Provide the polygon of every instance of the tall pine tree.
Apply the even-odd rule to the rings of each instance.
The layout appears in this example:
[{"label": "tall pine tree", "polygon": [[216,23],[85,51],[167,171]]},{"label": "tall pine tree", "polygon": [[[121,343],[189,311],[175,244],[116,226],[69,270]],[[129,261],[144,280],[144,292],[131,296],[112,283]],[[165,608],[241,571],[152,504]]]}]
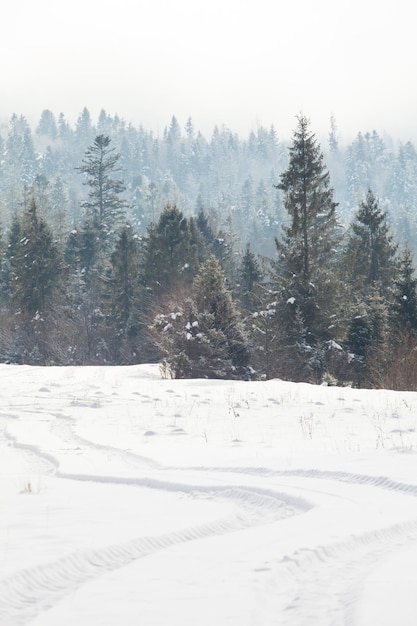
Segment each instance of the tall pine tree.
[{"label": "tall pine tree", "polygon": [[304,116],[298,116],[298,122],[289,151],[289,163],[287,169],[282,173],[277,188],[284,192],[284,205],[289,217],[289,224],[283,227],[283,234],[280,240],[276,239],[278,258],[273,265],[272,281],[281,297],[280,312],[280,322],[285,327],[284,338],[286,354],[281,356],[286,360],[310,359],[312,370],[319,374],[322,366],[317,348],[326,340],[333,338],[337,333],[337,324],[340,305],[336,296],[339,285],[336,272],[337,250],[340,239],[340,231],[336,216],[337,204],[334,200],[329,173],[324,164],[322,152],[314,134],[309,130],[309,120]]},{"label": "tall pine tree", "polygon": [[112,246],[117,237],[117,232],[125,219],[126,203],[122,196],[125,191],[125,184],[115,176],[122,169],[117,165],[121,155],[117,153],[110,147],[111,141],[107,135],[98,135],[91,146],[87,150],[83,159],[83,163],[78,169],[86,178],[85,184],[89,187],[88,200],[81,204],[99,232],[103,247]]}]

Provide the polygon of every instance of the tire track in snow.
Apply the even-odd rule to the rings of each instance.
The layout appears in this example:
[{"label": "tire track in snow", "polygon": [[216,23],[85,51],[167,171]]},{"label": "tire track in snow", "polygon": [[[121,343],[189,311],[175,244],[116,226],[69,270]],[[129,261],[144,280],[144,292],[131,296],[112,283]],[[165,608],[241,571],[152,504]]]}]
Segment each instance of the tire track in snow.
[{"label": "tire track in snow", "polygon": [[[256,524],[266,523],[284,518],[297,512],[294,507],[290,507],[278,499],[278,495],[261,493],[244,489],[223,487],[211,490],[197,489],[206,496],[219,497],[241,504],[242,511],[223,519],[173,532],[152,537],[140,537],[124,543],[87,551],[77,552],[61,558],[54,562],[23,570],[0,581],[0,623],[9,626],[22,626],[29,623],[35,616],[55,605],[58,601],[84,584],[110,572],[126,566],[139,559],[181,544],[218,536],[252,527]],[[157,481],[156,488],[182,489],[182,486]],[[89,477],[76,477],[75,479],[89,480]],[[105,483],[112,479],[101,477]],[[125,481],[115,479],[120,483]],[[70,476],[63,477],[74,479]]]},{"label": "tire track in snow", "polygon": [[[260,467],[224,467],[198,466],[186,467],[166,466],[152,459],[128,450],[106,444],[101,444],[94,442],[75,433],[71,425],[67,423],[66,442],[70,439],[75,443],[91,449],[115,455],[141,465],[145,464],[152,469],[170,471],[187,471],[242,474],[269,477],[296,477],[333,480],[346,483],[373,486],[406,494],[417,496],[417,485],[396,481],[384,476],[375,476],[364,474],[355,474],[338,470],[299,469],[283,470]],[[72,418],[62,418],[72,422]]]},{"label": "tire track in snow", "polygon": [[149,477],[133,477],[71,473],[61,471],[59,461],[49,453],[42,451],[35,445],[18,442],[16,438],[5,432],[6,438],[17,448],[36,456],[50,465],[49,473],[60,479],[106,484],[129,485],[172,492],[184,493],[188,495],[199,496],[222,497],[226,499],[272,511],[282,511],[283,506],[291,507],[300,512],[309,510],[313,507],[308,501],[300,497],[294,497],[289,494],[268,489],[234,485],[199,485],[157,479]]},{"label": "tire track in snow", "polygon": [[355,474],[338,470],[299,469],[283,470],[260,467],[220,467],[200,466],[186,467],[166,466],[148,457],[145,457],[134,452],[106,444],[98,444],[75,433],[72,427],[68,424],[67,435],[74,441],[88,448],[117,455],[139,464],[147,464],[151,469],[170,471],[188,471],[222,473],[229,473],[270,477],[296,477],[333,480],[346,483],[373,486],[392,491],[417,496],[417,484],[411,484],[393,480],[387,477],[362,474]]},{"label": "tire track in snow", "polygon": [[[263,577],[265,593],[260,600],[265,609],[265,615],[279,614],[279,626],[355,626],[356,608],[361,592],[360,580],[364,580],[378,562],[388,558],[398,550],[415,545],[417,541],[417,518],[364,532],[356,532],[345,539],[315,547],[300,547],[294,552],[273,563],[270,574]],[[336,470],[329,471],[312,469],[276,470],[266,468],[194,467],[193,470],[219,472],[270,477],[292,477],[317,480],[329,480],[391,491],[395,494],[417,497],[417,485],[393,480],[387,477],[352,473]],[[309,487],[296,485],[302,491],[310,491]],[[266,610],[267,604],[274,604],[272,610]],[[277,600],[278,589],[282,597]],[[329,490],[324,492],[335,497]]]},{"label": "tire track in snow", "polygon": [[[417,519],[370,532],[358,533],[344,540],[316,547],[300,548],[273,565],[270,577],[270,595],[263,599],[267,605],[276,595],[276,589],[288,589],[280,622],[283,626],[289,624],[316,626],[353,624],[351,608],[356,600],[354,593],[358,581],[378,560],[388,556],[395,550],[417,540]],[[249,507],[256,507],[262,519],[266,510],[276,508],[276,498],[305,511],[310,507],[305,501],[293,502],[288,495],[253,487],[206,486],[146,478],[103,476],[60,472],[58,461],[50,454],[40,451],[38,447],[14,441],[15,445],[50,462],[57,478],[105,483],[128,484],[162,490],[183,492],[195,496],[221,497],[239,502],[245,510],[239,518],[223,520],[202,528],[202,536],[197,529],[186,529],[172,535],[141,539],[123,546],[111,546],[100,551],[92,551],[86,558],[69,556],[57,562],[65,582],[67,571],[71,574],[67,582],[50,591],[49,584],[56,577],[36,568],[36,580],[42,581],[42,606],[37,605],[37,611],[50,606],[76,587],[100,575],[161,549],[180,543],[249,527],[260,522],[257,513],[249,513]],[[405,495],[417,496],[417,485],[393,480],[387,477],[352,473],[336,470],[301,469],[281,470],[258,467],[171,467],[158,465],[152,469],[174,471],[195,471],[198,476],[202,473],[248,475],[267,478],[292,477],[317,480],[330,480],[382,489]],[[88,448],[119,455],[131,461],[143,464],[143,458],[130,451],[91,442],[72,433],[75,441]],[[27,586],[20,587],[17,603],[22,609],[32,602],[30,595],[31,570],[24,578]],[[9,616],[19,618],[20,610],[12,607]],[[7,621],[7,626],[17,626],[28,622]],[[0,582],[0,607],[2,604],[2,586]],[[138,545],[142,545],[142,550],[137,553]],[[139,543],[148,541],[147,547]],[[323,595],[327,598],[323,606]],[[56,565],[51,564],[52,572]]]},{"label": "tire track in snow", "polygon": [[[62,419],[68,422],[66,425],[66,435],[65,439],[66,443],[69,439],[81,446],[101,452],[118,456],[133,463],[142,467],[145,465],[153,469],[164,469],[162,465],[151,458],[140,455],[129,450],[125,450],[108,444],[102,444],[94,442],[75,433],[71,425],[74,419],[65,417],[60,419]],[[54,430],[62,431],[64,426],[65,425],[61,423],[58,430],[56,423],[54,426]],[[58,436],[63,436],[60,432]]]},{"label": "tire track in snow", "polygon": [[187,468],[167,467],[164,469],[177,471],[186,470],[230,474],[237,474],[270,477],[291,477],[324,480],[333,480],[350,484],[356,485],[372,486],[406,495],[417,496],[417,485],[415,484],[396,481],[384,476],[375,476],[364,474],[357,474],[336,470],[301,469],[281,470],[259,467],[213,467],[196,466]]},{"label": "tire track in snow", "polygon": [[35,616],[55,605],[58,601],[84,584],[112,571],[126,566],[139,559],[180,544],[226,533],[245,527],[244,520],[238,517],[234,519],[229,519],[164,535],[136,539],[123,544],[109,546],[105,548],[71,554],[54,562],[21,571],[0,582],[0,623],[9,626],[22,626],[29,623]]},{"label": "tire track in snow", "polygon": [[20,571],[0,581],[0,623],[9,626],[22,626],[29,623],[36,615],[50,608],[62,598],[84,584],[112,571],[126,566],[139,559],[180,544],[234,532],[270,522],[275,522],[310,509],[310,504],[301,498],[267,489],[243,486],[211,485],[196,485],[162,480],[146,477],[132,477],[73,474],[60,471],[59,461],[49,453],[44,452],[34,445],[20,442],[14,437],[5,432],[6,439],[18,449],[35,456],[46,464],[48,473],[60,479],[126,485],[187,494],[193,497],[215,498],[236,504],[239,510],[233,515],[205,524],[154,537],[140,537],[124,543],[87,551],[73,553],[56,561]]},{"label": "tire track in snow", "polygon": [[[265,604],[266,614],[270,615],[274,612],[267,609],[268,603],[278,605],[279,621],[280,626],[355,626],[355,604],[360,594],[359,580],[364,579],[378,561],[383,559],[412,542],[417,542],[417,519],[350,537],[344,540],[314,548],[299,548],[294,553],[284,556],[281,560],[271,564],[271,574],[264,579],[265,596],[262,600]],[[279,591],[281,598],[277,601],[276,595]]]}]

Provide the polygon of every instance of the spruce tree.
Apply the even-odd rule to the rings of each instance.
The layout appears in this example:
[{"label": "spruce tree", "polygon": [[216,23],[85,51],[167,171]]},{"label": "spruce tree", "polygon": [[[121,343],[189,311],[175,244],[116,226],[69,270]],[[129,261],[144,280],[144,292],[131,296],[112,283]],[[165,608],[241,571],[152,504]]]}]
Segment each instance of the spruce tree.
[{"label": "spruce tree", "polygon": [[137,293],[139,256],[138,253],[138,240],[135,236],[130,226],[126,225],[121,231],[113,253],[112,252],[111,261],[112,270],[111,277],[111,300],[112,316],[119,324],[121,330],[125,331],[130,320],[133,309],[135,297]]},{"label": "spruce tree", "polygon": [[5,273],[7,280],[7,307],[11,315],[8,319],[11,323],[6,351],[3,356],[13,362],[36,364],[53,364],[65,363],[68,353],[68,344],[64,339],[66,327],[65,299],[66,291],[66,272],[61,253],[50,228],[45,219],[39,214],[36,202],[32,197],[28,208],[21,216],[15,218],[10,234]]},{"label": "spruce tree", "polygon": [[193,244],[188,220],[176,206],[167,205],[159,219],[157,224],[149,226],[144,242],[143,269],[142,273],[144,285],[154,296],[158,297],[190,284],[197,270],[198,265],[196,248]]},{"label": "spruce tree", "polygon": [[14,284],[17,278],[15,271],[17,264],[16,258],[19,250],[19,243],[22,239],[21,232],[21,222],[18,215],[14,214],[8,233],[7,244],[4,254],[2,265],[2,292],[3,302],[8,305],[10,305],[10,299],[14,288]]},{"label": "spruce tree", "polygon": [[352,318],[347,335],[346,343],[351,357],[350,361],[353,381],[356,386],[379,387],[383,385],[383,378],[389,362],[390,335],[389,330],[389,311],[387,303],[378,286],[374,285],[370,289],[366,298],[358,306],[359,313]]},{"label": "spruce tree", "polygon": [[123,197],[126,187],[122,181],[114,176],[122,169],[117,165],[121,155],[117,153],[110,147],[111,141],[107,135],[97,135],[93,143],[85,153],[82,166],[77,168],[86,178],[85,184],[90,188],[87,201],[83,202],[82,206],[100,234],[100,239],[104,248],[112,247],[117,235],[117,231],[125,219],[125,213],[127,205]]},{"label": "spruce tree", "polygon": [[153,327],[157,344],[166,357],[163,361],[166,371],[177,378],[205,377],[210,378],[241,378],[247,376],[249,355],[247,339],[238,310],[225,283],[225,275],[216,257],[211,256],[201,267],[194,281],[191,296],[184,301],[173,303],[170,311],[156,317]]},{"label": "spruce tree", "polygon": [[366,371],[365,374],[365,382],[367,386],[382,388],[384,375],[388,365],[389,349],[389,322],[388,318],[389,314],[387,304],[379,289],[375,286],[371,291],[370,297],[367,305],[368,315],[371,331],[371,341],[366,353],[365,360]]},{"label": "spruce tree", "polygon": [[[286,329],[286,353],[282,358],[291,360],[303,345],[303,355],[320,346],[323,341],[333,338],[337,332],[338,317],[340,304],[336,296],[339,286],[336,269],[337,254],[340,238],[340,229],[336,216],[337,204],[334,200],[329,173],[323,162],[323,155],[314,134],[309,129],[309,120],[304,116],[300,116],[289,151],[289,165],[281,175],[277,188],[284,192],[284,205],[289,217],[289,224],[283,227],[283,234],[280,240],[276,239],[278,258],[273,265],[272,281],[280,296],[280,321]],[[318,362],[312,356],[313,368],[320,370]]]},{"label": "spruce tree", "polygon": [[42,111],[40,119],[36,128],[36,133],[37,135],[46,137],[52,140],[55,140],[58,134],[57,126],[55,118],[51,110],[46,109]]},{"label": "spruce tree", "polygon": [[20,241],[12,243],[15,249],[14,257],[10,259],[13,274],[12,295],[12,301],[21,313],[30,316],[46,312],[49,300],[53,293],[58,287],[62,278],[64,270],[63,260],[58,247],[55,242],[53,235],[45,219],[39,216],[36,201],[32,200],[28,209],[23,215],[20,221]]},{"label": "spruce tree", "polygon": [[124,364],[141,362],[149,352],[144,353],[145,348],[148,348],[148,338],[147,327],[144,317],[144,291],[140,284],[139,270],[140,262],[140,240],[129,224],[122,228],[110,261],[111,267],[108,279],[105,283],[103,297],[107,328],[111,330],[109,344],[110,355],[112,362]]},{"label": "spruce tree", "polygon": [[238,269],[238,278],[239,282],[238,289],[239,297],[242,304],[245,309],[249,309],[251,302],[251,297],[253,294],[255,286],[262,279],[262,274],[259,263],[251,249],[249,243],[247,246],[240,265]]},{"label": "spruce tree", "polygon": [[394,290],[393,311],[394,327],[397,333],[406,332],[415,337],[417,334],[417,279],[415,276],[415,269],[412,254],[407,244],[399,257],[398,268],[394,281]]},{"label": "spruce tree", "polygon": [[225,275],[216,257],[212,255],[201,267],[195,279],[193,286],[193,292],[197,310],[212,319],[212,324],[214,329],[224,334],[225,340],[224,346],[233,366],[239,368],[245,367],[248,363],[249,358],[247,340],[240,317],[238,309],[232,298],[231,292],[227,288],[225,282]]},{"label": "spruce tree", "polygon": [[386,297],[390,294],[396,267],[395,259],[397,250],[397,246],[393,243],[393,238],[387,220],[387,213],[380,209],[378,200],[369,188],[365,198],[361,203],[353,221],[347,245],[344,266],[348,273],[348,279],[355,291],[364,294],[370,291],[376,285]]}]

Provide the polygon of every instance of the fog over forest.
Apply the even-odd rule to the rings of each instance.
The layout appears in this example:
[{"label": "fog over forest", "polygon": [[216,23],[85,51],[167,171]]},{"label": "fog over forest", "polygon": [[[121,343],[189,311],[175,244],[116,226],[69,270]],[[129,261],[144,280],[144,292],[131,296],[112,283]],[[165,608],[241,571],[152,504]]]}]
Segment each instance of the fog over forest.
[{"label": "fog over forest", "polygon": [[[142,126],[134,126],[120,117],[107,114],[103,108],[95,120],[86,107],[80,112],[75,124],[69,124],[64,113],[56,114],[46,108],[36,123],[30,124],[25,116],[18,113],[0,125],[1,174],[0,220],[5,228],[10,222],[11,215],[23,205],[25,191],[35,185],[42,197],[43,210],[51,215],[58,210],[64,213],[69,227],[81,218],[80,206],[87,193],[78,170],[84,153],[97,134],[109,135],[114,149],[121,155],[121,175],[126,187],[126,199],[130,208],[129,217],[140,231],[144,232],[149,223],[156,220],[166,204],[176,204],[188,215],[196,214],[201,207],[211,212],[218,226],[232,228],[241,249],[250,241],[256,252],[274,254],[273,237],[279,233],[280,225],[286,218],[281,196],[274,187],[287,163],[288,140],[281,137],[280,128],[259,126],[248,135],[242,137],[226,126],[216,126],[210,137],[202,134],[189,117],[182,127],[174,114],[159,135]],[[380,204],[388,213],[397,241],[407,241],[413,251],[417,249],[416,213],[417,209],[417,155],[414,143],[378,133],[371,128],[365,132],[359,131],[351,142],[343,142],[339,135],[337,120],[331,116],[325,141],[318,137],[331,178],[338,206],[338,219],[346,225],[369,187],[378,196]],[[54,208],[51,196],[59,191],[62,196],[59,207]]]},{"label": "fog over forest", "polygon": [[36,364],[128,364],[158,362],[167,376],[260,379],[277,377],[296,381],[404,389],[417,389],[417,280],[413,271],[417,246],[417,152],[411,140],[405,143],[375,131],[359,132],[350,144],[340,141],[336,118],[331,117],[326,141],[319,141],[310,118],[297,114],[291,141],[281,139],[279,128],[260,126],[243,138],[224,125],[215,127],[210,137],[203,135],[190,117],[182,126],[174,115],[158,136],[143,126],[135,126],[102,110],[96,120],[85,106],[72,126],[63,115],[45,109],[33,127],[24,116],[15,114],[2,128],[0,140],[0,219],[2,226],[0,288],[0,358],[8,362]]}]

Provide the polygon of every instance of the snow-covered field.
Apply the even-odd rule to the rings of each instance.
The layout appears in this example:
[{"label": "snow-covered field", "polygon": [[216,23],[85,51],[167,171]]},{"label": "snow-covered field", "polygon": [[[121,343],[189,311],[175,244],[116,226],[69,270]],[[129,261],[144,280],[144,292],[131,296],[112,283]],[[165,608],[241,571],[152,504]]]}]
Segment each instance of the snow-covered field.
[{"label": "snow-covered field", "polygon": [[417,394],[318,387],[280,382],[181,381],[161,380],[157,366],[106,368],[48,368],[0,365],[0,626],[138,626],[218,626],[307,625],[404,626],[417,624],[417,595],[414,588],[417,568]]}]

